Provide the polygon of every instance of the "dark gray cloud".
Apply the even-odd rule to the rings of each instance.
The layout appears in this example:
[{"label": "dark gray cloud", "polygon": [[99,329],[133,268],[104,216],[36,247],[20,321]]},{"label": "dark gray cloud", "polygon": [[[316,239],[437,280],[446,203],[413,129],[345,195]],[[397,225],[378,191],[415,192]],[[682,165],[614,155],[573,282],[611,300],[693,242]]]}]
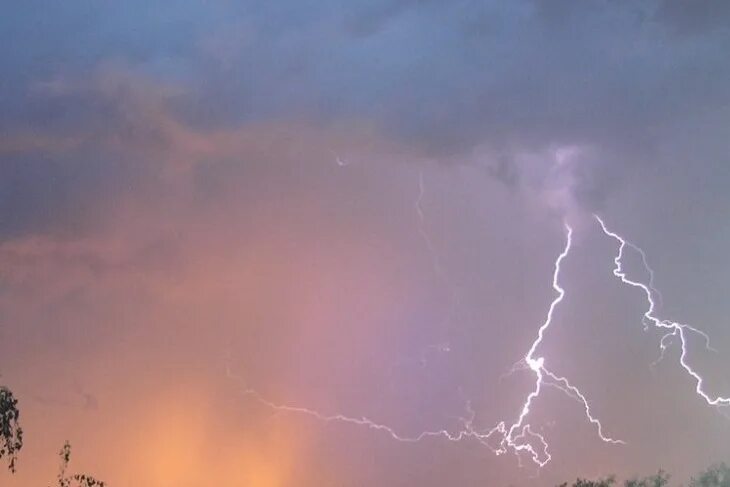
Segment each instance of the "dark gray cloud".
[{"label": "dark gray cloud", "polygon": [[99,224],[103,216],[103,210],[114,198],[115,189],[119,191],[121,174],[118,163],[103,159],[92,163],[88,161],[80,162],[66,158],[56,158],[41,155],[34,157],[4,157],[0,169],[0,235],[3,239],[31,233],[47,233],[77,235],[87,229],[90,225]]},{"label": "dark gray cloud", "polygon": [[[226,99],[221,93],[235,94],[220,114],[238,120],[288,113],[334,123],[341,119],[363,117],[377,120],[387,133],[438,157],[468,152],[476,145],[490,145],[501,152],[540,151],[552,145],[587,145],[597,149],[595,176],[581,175],[580,181],[592,180],[589,186],[576,188],[582,199],[594,206],[637,165],[653,161],[660,146],[675,137],[676,120],[707,116],[730,101],[730,67],[723,48],[730,40],[726,29],[702,29],[690,38],[675,35],[669,4],[593,1],[575,2],[460,2],[447,4],[394,2],[374,10],[389,14],[365,35],[352,35],[347,29],[354,13],[322,4],[311,7],[321,15],[305,21],[293,15],[288,29],[284,17],[276,30],[256,32],[252,43],[221,73],[215,65],[205,70],[213,79],[211,98]],[[373,14],[363,9],[360,16],[366,24]],[[267,19],[272,17],[265,9],[257,15]],[[715,15],[726,17],[723,9]]]},{"label": "dark gray cloud", "polygon": [[678,0],[662,0],[655,15],[659,21],[664,22],[676,33],[682,35],[700,35],[716,29],[728,30],[729,26],[728,21],[730,17],[730,4],[721,0],[701,0],[690,2]]},{"label": "dark gray cloud", "polygon": [[[726,55],[730,37],[725,21],[730,13],[723,2],[604,2],[436,2],[411,0],[340,2],[325,1],[296,4],[248,2],[241,6],[186,2],[172,9],[125,3],[124,7],[86,3],[45,8],[18,5],[5,18],[0,59],[7,74],[0,99],[6,133],[24,127],[64,134],[79,126],[93,139],[114,135],[143,144],[165,144],[147,105],[159,106],[160,92],[141,95],[128,83],[87,84],[87,88],[52,97],[38,95],[39,88],[62,89],[64,81],[92,78],[109,61],[119,60],[137,76],[184,87],[169,108],[174,117],[193,128],[232,127],[282,118],[308,120],[327,126],[351,120],[370,120],[392,137],[431,156],[450,159],[486,145],[506,156],[564,145],[585,145],[594,148],[596,173],[578,176],[577,198],[593,207],[638,164],[653,163],[658,149],[683,128],[675,121],[690,118],[702,120],[730,102],[730,65]],[[36,203],[10,202],[7,187],[4,201],[30,215]],[[495,171],[502,176],[518,172],[499,161]],[[19,191],[30,196],[44,185],[42,176],[37,187]],[[68,191],[80,195],[90,181]],[[107,164],[100,155],[98,168]]]},{"label": "dark gray cloud", "polygon": [[171,150],[170,128],[166,121],[165,104],[170,95],[163,84],[141,78],[125,65],[103,63],[98,67],[72,74],[65,72],[43,81],[35,81],[28,85],[24,103],[25,113],[0,139],[0,236],[8,238],[37,233],[77,236],[100,226],[129,198],[142,198],[157,191]]}]

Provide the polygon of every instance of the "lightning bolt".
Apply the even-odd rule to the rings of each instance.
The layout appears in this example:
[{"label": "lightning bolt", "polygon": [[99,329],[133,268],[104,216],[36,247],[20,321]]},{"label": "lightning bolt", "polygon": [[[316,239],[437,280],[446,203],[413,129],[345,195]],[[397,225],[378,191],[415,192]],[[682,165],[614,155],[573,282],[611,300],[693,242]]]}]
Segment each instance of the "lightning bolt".
[{"label": "lightning bolt", "polygon": [[[526,419],[530,412],[533,401],[538,398],[544,385],[551,385],[556,387],[583,404],[585,413],[589,421],[597,428],[600,439],[605,442],[616,444],[625,444],[622,440],[613,439],[604,434],[601,422],[592,415],[590,406],[584,394],[565,378],[556,375],[545,367],[545,358],[541,356],[536,356],[537,349],[542,342],[545,334],[552,323],[555,310],[565,297],[566,292],[561,286],[559,281],[562,262],[569,254],[572,244],[572,228],[565,222],[566,238],[565,246],[555,262],[552,283],[553,289],[557,294],[551,303],[544,321],[538,330],[537,336],[522,361],[535,373],[535,386],[524,402],[518,419],[507,429],[502,422],[496,428],[504,434],[499,453],[504,453],[509,449],[519,452],[528,452],[535,463],[542,467],[551,460],[546,441],[542,435],[531,430],[530,425],[526,423]],[[538,439],[543,456],[529,443],[522,442],[528,435]],[[546,383],[546,377],[553,381]]]},{"label": "lightning bolt", "polygon": [[[616,240],[619,244],[617,253],[614,259],[613,275],[620,279],[626,285],[639,289],[644,293],[648,306],[642,317],[642,321],[645,325],[649,323],[655,327],[666,331],[660,341],[660,347],[661,353],[659,358],[653,365],[661,361],[668,346],[667,342],[678,336],[681,348],[680,359],[680,366],[695,380],[695,391],[709,406],[725,406],[730,405],[730,397],[710,396],[703,388],[704,380],[701,375],[692,368],[688,361],[687,342],[687,333],[693,333],[702,337],[708,350],[715,351],[711,346],[709,336],[700,330],[689,325],[659,318],[655,315],[656,305],[655,297],[657,292],[653,291],[652,283],[653,272],[648,265],[644,251],[618,234],[608,229],[603,219],[598,216],[594,215],[604,234]],[[623,269],[622,261],[626,247],[632,248],[639,252],[642,257],[642,261],[650,276],[650,280],[648,284],[628,278],[626,273]]]},{"label": "lightning bolt", "polygon": [[[586,417],[596,428],[601,441],[613,444],[625,444],[622,440],[614,439],[604,434],[601,422],[593,416],[589,403],[585,395],[566,378],[557,375],[546,368],[544,356],[536,356],[538,348],[544,339],[545,334],[552,323],[555,310],[563,300],[566,294],[559,281],[562,263],[569,253],[572,245],[572,229],[567,223],[563,225],[567,234],[565,246],[555,262],[552,283],[552,288],[557,294],[551,303],[544,321],[538,329],[537,336],[521,361],[535,374],[535,385],[522,404],[515,422],[508,426],[503,420],[490,429],[476,430],[474,424],[476,414],[468,400],[466,404],[468,417],[459,417],[460,429],[454,432],[444,429],[424,431],[414,435],[406,435],[398,432],[395,428],[375,421],[364,416],[356,417],[339,414],[326,414],[313,409],[276,403],[267,399],[254,389],[247,388],[242,392],[266,407],[276,411],[306,415],[326,423],[336,422],[350,424],[382,432],[398,442],[415,443],[430,438],[440,438],[453,442],[472,439],[487,447],[498,456],[513,451],[521,461],[521,454],[527,454],[538,467],[543,467],[552,459],[547,441],[543,435],[535,431],[527,421],[535,400],[539,397],[544,387],[554,387],[582,404]],[[226,370],[228,378],[241,380],[233,374],[227,362]]]},{"label": "lightning bolt", "polygon": [[[423,206],[426,190],[423,170],[418,171],[418,193],[413,206],[416,216],[416,227],[419,235],[423,241],[431,261],[433,273],[448,292],[449,296],[449,310],[440,324],[442,329],[450,323],[454,315],[461,307],[460,296],[443,269],[435,246],[427,230],[426,216]],[[417,363],[422,368],[426,368],[430,357],[451,352],[451,345],[447,339],[438,343],[428,345],[422,348],[416,357],[408,357],[396,361],[391,370],[409,363]]]},{"label": "lightning bolt", "polygon": [[[473,420],[474,414],[470,406],[466,407],[470,414],[469,418],[458,418],[466,427],[453,434],[445,429],[430,431],[426,431],[410,436],[399,433],[393,428],[387,425],[378,423],[364,416],[358,417],[347,416],[342,414],[326,414],[310,408],[275,403],[265,398],[255,389],[248,388],[243,390],[243,394],[252,397],[261,404],[273,410],[281,412],[297,413],[309,416],[326,423],[339,422],[356,425],[383,432],[396,441],[407,443],[415,443],[430,437],[439,437],[456,442],[474,434],[470,426]],[[229,379],[242,380],[233,373],[228,363],[226,369],[226,374]]]},{"label": "lightning bolt", "polygon": [[[424,209],[422,204],[426,194],[426,190],[423,170],[419,170],[418,177],[418,194],[413,206],[417,216],[417,226],[418,232],[424,242],[432,263],[433,272],[441,282],[444,287],[448,290],[450,303],[450,308],[448,313],[444,319],[442,325],[447,325],[451,320],[454,314],[461,306],[461,300],[459,294],[444,271],[435,246],[427,230],[426,218]],[[427,346],[420,354],[420,364],[425,367],[429,353],[447,353],[451,351],[449,341]]]}]

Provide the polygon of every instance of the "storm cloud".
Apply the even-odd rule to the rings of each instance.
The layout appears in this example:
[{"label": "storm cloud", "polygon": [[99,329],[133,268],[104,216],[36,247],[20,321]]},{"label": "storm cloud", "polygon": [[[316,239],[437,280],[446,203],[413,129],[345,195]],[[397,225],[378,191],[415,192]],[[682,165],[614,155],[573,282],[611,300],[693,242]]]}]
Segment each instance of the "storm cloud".
[{"label": "storm cloud", "polygon": [[[574,473],[644,472],[677,465],[681,476],[729,453],[723,419],[692,401],[691,387],[673,367],[651,372],[656,337],[640,331],[641,299],[611,284],[612,243],[601,240],[586,216],[597,210],[648,250],[672,317],[705,325],[720,353],[701,360],[706,371],[727,370],[727,261],[730,165],[730,8],[721,0],[452,1],[416,0],[299,1],[53,2],[30,0],[4,9],[0,27],[0,371],[28,402],[29,432],[45,439],[33,446],[18,482],[39,481],[38,472],[55,472],[55,442],[69,436],[81,458],[121,486],[147,476],[161,486],[199,485],[215,469],[223,485],[457,485],[532,483],[515,464],[485,456],[474,445],[427,443],[406,449],[368,431],[332,430],[275,416],[236,395],[242,386],[255,386],[279,400],[386,419],[408,432],[456,421],[468,397],[484,425],[513,412],[527,382],[502,376],[521,355],[550,299],[549,275],[562,243],[562,218],[576,222],[576,250],[566,262],[567,307],[545,353],[586,388],[603,419],[630,442],[624,451],[597,444],[588,424],[572,430],[574,408],[551,396],[537,417],[563,459],[544,474],[552,481]],[[143,429],[199,448],[195,457],[140,435]],[[223,357],[228,355],[247,384],[233,384],[224,374]],[[131,451],[139,475],[111,460]],[[717,390],[728,384],[721,372],[708,372]],[[105,456],[83,441],[91,438],[114,453]],[[654,430],[683,439],[669,448]],[[57,403],[65,405],[57,421],[47,411]],[[33,461],[40,469],[22,474]]]}]

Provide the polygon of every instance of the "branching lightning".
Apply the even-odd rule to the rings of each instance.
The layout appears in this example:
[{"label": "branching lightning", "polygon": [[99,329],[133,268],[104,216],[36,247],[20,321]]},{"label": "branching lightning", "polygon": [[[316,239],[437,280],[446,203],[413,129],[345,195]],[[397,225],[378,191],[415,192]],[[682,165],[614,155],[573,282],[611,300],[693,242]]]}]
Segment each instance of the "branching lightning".
[{"label": "branching lightning", "polygon": [[[509,374],[522,370],[529,370],[534,374],[535,382],[516,414],[516,419],[510,424],[502,420],[490,429],[477,429],[474,425],[476,414],[470,402],[466,399],[466,416],[457,418],[459,426],[452,429],[433,429],[410,435],[399,432],[393,427],[375,421],[365,416],[355,417],[339,413],[327,414],[313,409],[272,402],[255,390],[247,387],[243,393],[274,411],[307,415],[325,423],[337,422],[355,425],[382,432],[394,440],[406,443],[415,443],[431,438],[438,438],[453,442],[472,440],[488,448],[498,455],[513,452],[520,462],[525,455],[539,467],[545,466],[552,458],[546,438],[532,427],[528,419],[536,402],[545,388],[555,388],[582,405],[587,420],[594,426],[601,441],[611,444],[625,444],[625,442],[607,435],[601,422],[594,415],[586,395],[565,377],[558,375],[547,368],[545,357],[538,354],[538,350],[554,319],[555,311],[567,295],[560,283],[561,266],[571,251],[573,229],[565,222],[566,241],[563,249],[555,260],[552,278],[552,288],[556,294],[549,306],[544,320],[537,331],[537,335],[522,359],[513,366]],[[618,251],[614,258],[613,274],[624,284],[642,291],[648,305],[642,316],[642,323],[646,329],[652,326],[665,332],[659,342],[660,356],[651,366],[661,361],[670,345],[678,339],[681,350],[679,361],[681,366],[694,381],[696,393],[710,406],[730,406],[730,397],[713,396],[704,390],[704,378],[690,365],[688,357],[688,339],[690,334],[701,337],[707,349],[712,351],[709,335],[690,325],[660,318],[655,313],[661,302],[661,295],[654,285],[654,271],[649,265],[646,254],[642,249],[611,230],[598,215],[594,215],[604,234],[618,242]],[[422,206],[425,190],[423,176],[419,173],[419,193],[414,206],[418,217],[418,229],[431,255],[434,272],[448,285],[432,242],[425,228],[425,217]],[[637,252],[648,276],[647,283],[629,278],[623,268],[623,259],[627,248]],[[448,351],[448,344],[438,346],[437,351]],[[231,370],[227,367],[228,377],[236,379]]]},{"label": "branching lightning", "polygon": [[[725,406],[730,405],[730,397],[710,396],[703,388],[704,380],[700,374],[692,368],[688,362],[687,341],[687,332],[696,334],[702,337],[708,350],[713,350],[711,346],[709,336],[700,330],[689,325],[659,318],[655,315],[656,303],[655,298],[657,294],[653,287],[653,271],[648,265],[645,253],[637,246],[616,233],[608,229],[604,221],[598,215],[594,215],[604,234],[616,240],[619,244],[618,250],[614,260],[613,274],[625,284],[642,290],[646,298],[648,305],[642,319],[645,325],[649,323],[658,328],[666,330],[660,341],[660,357],[653,365],[661,361],[668,346],[667,343],[673,338],[679,338],[681,350],[680,357],[681,367],[695,380],[695,392],[711,406]],[[648,284],[628,278],[622,266],[622,261],[626,247],[633,248],[641,254],[642,261],[651,279]]]},{"label": "branching lightning", "polygon": [[[460,426],[459,430],[453,432],[446,429],[431,430],[412,435],[400,434],[395,428],[375,421],[364,416],[358,417],[349,416],[338,413],[326,414],[316,410],[303,407],[275,403],[265,398],[256,390],[248,388],[243,392],[268,408],[280,412],[296,413],[306,415],[326,423],[335,422],[351,424],[383,432],[398,442],[413,443],[432,438],[440,438],[453,442],[471,439],[490,449],[497,455],[514,452],[520,460],[522,454],[526,454],[539,468],[544,466],[552,459],[547,441],[544,436],[533,429],[528,421],[528,417],[535,402],[545,387],[556,388],[582,404],[587,418],[596,428],[601,441],[613,444],[623,444],[623,441],[611,438],[604,433],[602,424],[592,413],[588,401],[583,393],[566,378],[557,375],[545,367],[545,357],[535,355],[547,331],[552,323],[555,310],[563,300],[566,293],[559,281],[562,263],[569,253],[572,245],[572,228],[565,223],[566,237],[565,246],[555,261],[551,287],[557,294],[550,304],[545,320],[539,328],[536,337],[521,362],[535,374],[535,385],[521,406],[516,420],[508,426],[503,420],[490,429],[480,430],[475,429],[474,422],[476,414],[468,400],[466,404],[468,416],[458,418]],[[421,218],[420,200],[423,196],[422,176],[419,180],[420,191],[416,206]],[[237,379],[228,366],[227,373],[229,378]]]},{"label": "branching lightning", "polygon": [[[608,443],[621,444],[625,442],[605,436],[600,421],[593,416],[586,397],[564,377],[560,377],[549,371],[545,366],[545,357],[535,357],[536,352],[553,320],[555,310],[565,297],[565,291],[561,286],[559,280],[562,262],[569,254],[572,244],[572,229],[566,222],[566,245],[555,262],[552,285],[557,294],[551,303],[545,320],[538,330],[537,337],[524,357],[524,362],[535,374],[536,379],[534,388],[524,403],[517,421],[507,428],[501,422],[497,427],[504,435],[499,452],[503,453],[511,449],[517,452],[526,451],[539,466],[543,466],[550,461],[551,456],[548,452],[547,443],[541,434],[533,432],[525,422],[533,402],[540,394],[543,386],[547,384],[546,377],[552,380],[551,384],[583,404],[586,415],[590,422],[596,426],[601,440]],[[532,445],[522,441],[529,435],[538,439],[542,449],[542,458]]]}]

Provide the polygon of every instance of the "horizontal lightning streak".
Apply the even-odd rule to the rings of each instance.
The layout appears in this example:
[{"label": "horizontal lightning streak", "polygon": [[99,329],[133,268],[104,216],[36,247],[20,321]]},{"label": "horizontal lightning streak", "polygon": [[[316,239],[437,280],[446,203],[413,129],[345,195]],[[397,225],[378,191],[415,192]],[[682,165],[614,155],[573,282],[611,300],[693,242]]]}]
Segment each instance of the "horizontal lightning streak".
[{"label": "horizontal lightning streak", "polygon": [[[262,405],[270,409],[281,412],[297,413],[309,416],[326,423],[333,422],[347,423],[383,432],[396,441],[407,443],[415,443],[430,437],[440,437],[453,442],[457,442],[469,437],[475,438],[485,446],[489,446],[486,441],[490,435],[482,435],[473,430],[472,425],[475,414],[468,401],[466,407],[469,417],[457,417],[458,421],[465,427],[454,434],[445,429],[430,431],[426,431],[410,436],[399,433],[393,428],[387,425],[376,422],[364,416],[359,417],[347,416],[339,413],[333,414],[326,414],[316,410],[304,407],[278,404],[267,399],[254,389],[246,388],[242,393],[253,398]],[[229,363],[226,363],[226,376],[230,379],[242,382],[242,379],[234,374]]]},{"label": "horizontal lightning streak", "polygon": [[[418,442],[429,437],[443,437],[450,441],[458,441],[471,434],[468,430],[464,430],[460,431],[456,434],[452,434],[446,430],[428,431],[422,432],[415,436],[405,436],[396,432],[394,429],[386,425],[378,423],[364,416],[360,417],[351,417],[340,414],[327,415],[314,410],[302,407],[276,404],[263,398],[256,390],[248,389],[243,393],[252,396],[260,403],[272,409],[287,412],[299,413],[311,416],[321,421],[328,422],[338,421],[367,427],[367,428],[385,432],[392,438],[397,441],[411,443]],[[469,420],[461,418],[461,422],[469,424]]]}]

